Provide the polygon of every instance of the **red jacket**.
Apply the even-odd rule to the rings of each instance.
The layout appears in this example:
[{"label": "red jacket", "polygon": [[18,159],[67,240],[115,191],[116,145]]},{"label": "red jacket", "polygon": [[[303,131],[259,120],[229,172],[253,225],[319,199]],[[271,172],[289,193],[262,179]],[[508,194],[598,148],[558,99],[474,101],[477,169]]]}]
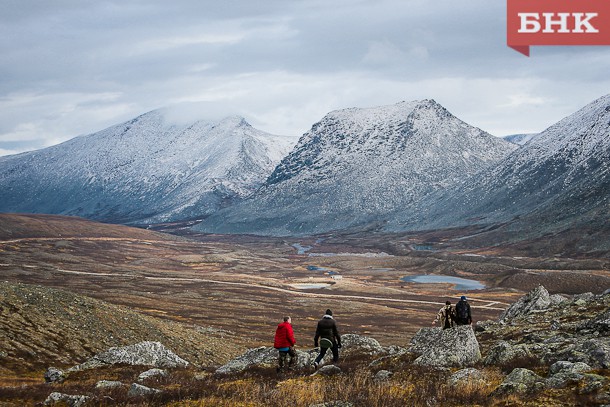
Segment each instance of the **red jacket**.
[{"label": "red jacket", "polygon": [[278,325],[276,330],[274,342],[274,347],[277,348],[291,347],[295,345],[296,342],[291,324],[288,322],[283,322]]}]

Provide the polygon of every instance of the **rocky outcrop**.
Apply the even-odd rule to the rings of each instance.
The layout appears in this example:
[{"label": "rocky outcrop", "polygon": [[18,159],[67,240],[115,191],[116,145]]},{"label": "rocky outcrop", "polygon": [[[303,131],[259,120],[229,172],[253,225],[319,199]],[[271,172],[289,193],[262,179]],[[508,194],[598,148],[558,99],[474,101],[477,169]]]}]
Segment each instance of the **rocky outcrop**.
[{"label": "rocky outcrop", "polygon": [[327,365],[320,368],[314,373],[313,372],[312,376],[322,375],[320,376],[333,376],[342,373],[342,371],[338,366],[332,365]]},{"label": "rocky outcrop", "polygon": [[513,365],[520,361],[524,362],[528,359],[534,358],[527,345],[519,344],[521,345],[512,345],[508,342],[504,341],[499,341],[489,350],[483,362],[485,365],[500,366],[500,367]]},{"label": "rocky outcrop", "polygon": [[516,368],[510,373],[492,394],[496,396],[501,396],[513,394],[526,395],[538,392],[544,389],[545,387],[544,379],[530,370],[522,368]]},{"label": "rocky outcrop", "polygon": [[466,368],[458,371],[451,375],[447,381],[448,385],[452,387],[458,387],[467,386],[470,384],[486,384],[487,382],[485,375],[482,371],[474,368]]},{"label": "rocky outcrop", "polygon": [[444,330],[440,328],[423,328],[411,339],[411,345],[408,350],[418,356],[414,363],[418,365],[437,367],[465,367],[475,365],[481,358],[481,354],[478,342],[476,338],[473,329],[467,325]]},{"label": "rocky outcrop", "polygon": [[82,395],[71,395],[65,394],[58,392],[52,392],[48,397],[43,404],[46,406],[62,405],[66,405],[70,407],[80,407],[84,405],[89,399],[89,397]]},{"label": "rocky outcrop", "polygon": [[157,389],[150,388],[136,383],[133,383],[130,388],[128,392],[128,396],[131,397],[141,397],[155,395],[161,393],[161,391]]},{"label": "rocky outcrop", "polygon": [[168,372],[166,370],[155,368],[146,371],[142,373],[138,376],[138,381],[141,381],[140,382],[153,377],[161,378],[166,377],[168,376]]},{"label": "rocky outcrop", "polygon": [[104,352],[98,354],[84,363],[76,366],[68,370],[70,372],[95,368],[111,365],[122,364],[148,366],[160,368],[169,368],[186,367],[189,363],[172,352],[159,342],[154,342],[147,341],[136,344],[122,347],[113,347]]},{"label": "rocky outcrop", "polygon": [[342,347],[341,351],[346,357],[353,354],[374,355],[379,354],[384,352],[384,348],[380,345],[378,341],[370,337],[353,334],[346,334],[341,336]]},{"label": "rocky outcrop", "polygon": [[117,388],[125,386],[125,384],[119,381],[100,380],[96,383],[95,387],[96,389],[100,389]]},{"label": "rocky outcrop", "polygon": [[376,382],[385,382],[389,380],[394,374],[393,372],[386,370],[380,370],[374,375],[373,380]]},{"label": "rocky outcrop", "polygon": [[538,286],[537,288],[531,291],[526,295],[520,298],[517,302],[513,304],[500,315],[499,321],[505,323],[511,322],[512,320],[526,316],[533,312],[545,310],[552,304],[551,298],[547,290],[542,286]]},{"label": "rocky outcrop", "polygon": [[49,367],[46,372],[45,371],[44,378],[46,383],[54,383],[56,382],[60,383],[64,381],[65,379],[65,375],[63,371],[54,367]]},{"label": "rocky outcrop", "polygon": [[[278,351],[271,347],[260,347],[248,350],[240,356],[230,361],[216,370],[216,374],[231,374],[238,373],[255,366],[260,367],[277,367]],[[375,339],[369,337],[352,334],[346,334],[342,336],[342,347],[340,350],[340,358],[358,354],[370,356],[372,355],[383,354],[387,352]],[[318,350],[314,349],[303,351],[296,349],[297,355],[297,361],[294,368],[302,368],[310,366],[318,355]],[[320,364],[326,364],[332,362],[332,352],[327,351]],[[397,352],[398,346],[391,349]]]}]

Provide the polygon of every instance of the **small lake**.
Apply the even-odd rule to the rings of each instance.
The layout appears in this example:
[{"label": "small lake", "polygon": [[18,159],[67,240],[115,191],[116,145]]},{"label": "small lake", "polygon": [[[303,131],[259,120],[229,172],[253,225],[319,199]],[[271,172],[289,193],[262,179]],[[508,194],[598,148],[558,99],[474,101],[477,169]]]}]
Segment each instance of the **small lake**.
[{"label": "small lake", "polygon": [[429,275],[418,275],[414,276],[407,276],[402,278],[401,280],[406,282],[421,283],[447,283],[455,285],[454,289],[459,291],[476,290],[484,289],[486,285],[484,285],[478,281],[456,277],[451,276]]},{"label": "small lake", "polygon": [[332,284],[326,283],[299,283],[295,284],[291,284],[291,286],[297,289],[307,290],[308,289],[321,289],[329,287]]}]

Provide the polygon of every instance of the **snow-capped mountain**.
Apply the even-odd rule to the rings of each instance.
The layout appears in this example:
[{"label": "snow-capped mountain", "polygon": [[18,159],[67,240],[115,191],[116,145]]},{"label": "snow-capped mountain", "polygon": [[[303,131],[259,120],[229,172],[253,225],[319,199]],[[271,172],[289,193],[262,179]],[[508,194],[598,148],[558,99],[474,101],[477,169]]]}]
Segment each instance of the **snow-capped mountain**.
[{"label": "snow-capped mountain", "polygon": [[[410,217],[402,229],[451,227],[473,224],[506,224],[501,233],[515,235],[535,237],[550,233],[566,233],[577,230],[588,230],[593,235],[602,228],[607,228],[607,222],[610,217],[610,94],[598,99],[552,126],[504,159],[497,165],[481,172],[456,188],[450,189],[433,197],[428,208],[420,208],[424,215],[425,221]],[[580,240],[582,236],[572,235],[573,240]],[[605,245],[610,249],[606,234]]]},{"label": "snow-capped mountain", "polygon": [[275,234],[308,234],[342,229],[386,220],[386,215],[397,210],[409,212],[414,205],[433,191],[446,188],[498,161],[514,150],[517,146],[495,137],[458,119],[433,100],[423,100],[367,109],[353,108],[331,112],[304,134],[295,148],[278,166],[258,192],[249,199],[237,205],[218,212],[196,227],[199,230],[219,232]]},{"label": "snow-capped mountain", "polygon": [[12,156],[0,157],[0,212],[29,212],[74,215],[108,222],[140,224],[182,220],[208,214],[242,199],[258,188],[295,143],[296,139],[268,134],[253,128],[242,117],[232,116],[216,122],[198,121],[185,125],[173,124],[166,119],[166,110],[159,109],[94,134],[78,137],[56,146]]},{"label": "snow-capped mountain", "polygon": [[530,141],[530,140],[538,135],[538,133],[528,133],[524,134],[517,134],[501,137],[505,140],[512,143],[519,145],[523,145]]}]

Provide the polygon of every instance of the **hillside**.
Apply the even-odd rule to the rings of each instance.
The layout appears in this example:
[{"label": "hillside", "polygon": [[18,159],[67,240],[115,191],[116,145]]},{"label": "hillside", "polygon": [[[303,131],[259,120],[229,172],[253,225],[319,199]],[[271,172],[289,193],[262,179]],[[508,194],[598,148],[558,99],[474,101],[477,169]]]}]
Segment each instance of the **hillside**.
[{"label": "hillside", "polygon": [[[293,368],[276,372],[277,350],[269,347],[252,348],[222,366],[207,366],[207,371],[192,367],[176,366],[150,370],[131,363],[97,367],[93,365],[54,372],[50,383],[44,384],[42,374],[25,385],[0,384],[0,402],[8,407],[44,402],[55,406],[55,402],[124,405],[149,406],[173,405],[188,406],[284,406],[385,407],[442,405],[447,406],[602,406],[610,403],[610,355],[608,351],[610,292],[596,296],[589,293],[570,297],[549,294],[541,285],[519,299],[495,321],[484,321],[474,326],[458,326],[445,330],[429,327],[420,329],[407,347],[382,346],[373,338],[343,332],[339,363],[326,359],[316,371],[310,362],[318,353],[307,346],[297,348],[298,361]],[[122,352],[122,359],[135,351],[124,348],[113,353]],[[71,364],[59,364],[60,369],[67,369]],[[30,353],[26,360],[36,357]]]},{"label": "hillside", "polygon": [[69,366],[79,364],[96,353],[114,346],[121,346],[144,341],[160,341],[181,356],[197,366],[217,365],[244,349],[226,339],[223,331],[174,322],[143,315],[127,307],[113,305],[106,302],[60,290],[41,286],[1,282],[0,290],[0,374],[14,374],[46,369],[50,365]]}]

